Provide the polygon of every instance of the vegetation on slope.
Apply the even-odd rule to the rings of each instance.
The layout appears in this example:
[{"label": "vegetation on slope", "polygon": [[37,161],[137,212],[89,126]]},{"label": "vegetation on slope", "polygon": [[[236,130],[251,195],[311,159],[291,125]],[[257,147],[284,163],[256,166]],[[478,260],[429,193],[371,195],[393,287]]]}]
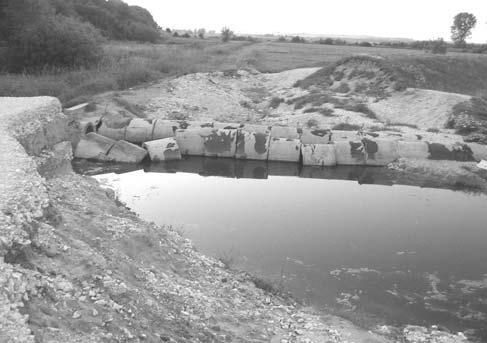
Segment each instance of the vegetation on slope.
[{"label": "vegetation on slope", "polygon": [[4,41],[7,49],[4,53],[3,62],[3,68],[15,72],[37,72],[42,69],[55,67],[72,68],[89,67],[97,63],[101,58],[101,45],[103,36],[110,39],[134,40],[154,42],[159,38],[159,28],[148,11],[139,7],[129,6],[121,1],[87,0],[62,0],[0,0],[0,41]]},{"label": "vegetation on slope", "polygon": [[413,87],[478,96],[487,95],[487,58],[480,56],[457,55],[453,56],[434,56],[426,55],[404,56],[397,55],[389,57],[358,56],[346,57],[330,65],[323,68],[295,85],[306,89],[310,87],[328,88],[336,81],[342,80],[337,72],[343,66],[352,68],[346,74],[346,78],[357,78],[365,75],[359,75],[352,69],[359,69],[357,66],[366,64],[380,71],[384,77],[379,80],[375,80],[375,86],[380,87],[389,85],[395,90],[400,90],[409,87]]}]

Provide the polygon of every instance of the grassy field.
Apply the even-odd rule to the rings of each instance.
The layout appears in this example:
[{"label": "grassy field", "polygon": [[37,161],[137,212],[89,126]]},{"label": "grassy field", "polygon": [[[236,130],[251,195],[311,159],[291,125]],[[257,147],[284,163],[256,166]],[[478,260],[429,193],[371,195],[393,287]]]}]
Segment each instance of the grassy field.
[{"label": "grassy field", "polygon": [[223,43],[216,39],[181,39],[171,39],[163,44],[111,43],[105,46],[105,56],[99,64],[91,69],[75,70],[45,70],[37,75],[0,73],[0,96],[26,96],[49,95],[59,97],[66,107],[88,100],[91,95],[111,90],[125,89],[162,78],[190,73],[243,68],[254,68],[262,72],[276,72],[301,67],[328,66],[347,56],[365,54],[384,57],[402,64],[406,69],[410,64],[421,68],[426,78],[424,87],[433,89],[477,95],[487,95],[487,55],[480,55],[464,53],[450,53],[445,56],[438,56],[417,50],[368,47],[268,42],[253,43],[249,42],[237,42]]}]

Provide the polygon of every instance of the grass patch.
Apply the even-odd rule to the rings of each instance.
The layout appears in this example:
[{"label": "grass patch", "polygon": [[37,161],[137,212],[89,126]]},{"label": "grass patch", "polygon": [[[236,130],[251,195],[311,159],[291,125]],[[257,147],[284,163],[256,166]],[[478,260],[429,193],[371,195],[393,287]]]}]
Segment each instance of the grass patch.
[{"label": "grass patch", "polygon": [[413,124],[406,123],[400,122],[388,122],[387,125],[390,126],[399,126],[412,128],[417,129],[418,127],[417,125]]},{"label": "grass patch", "polygon": [[103,57],[99,63],[92,68],[83,68],[74,70],[64,69],[46,69],[34,74],[0,74],[0,96],[39,96],[44,95],[58,97],[66,108],[84,102],[89,102],[91,96],[108,91],[122,90],[169,76],[177,76],[190,73],[215,71],[225,69],[236,69],[241,61],[237,53],[251,42],[233,42],[226,44],[216,41],[195,42],[190,39],[170,40],[164,44],[145,44],[114,42],[105,45],[103,51]]},{"label": "grass patch", "polygon": [[315,107],[311,107],[311,108],[306,109],[302,112],[305,113],[318,113],[324,116],[328,117],[332,117],[334,112],[334,110],[330,108]]},{"label": "grass patch", "polygon": [[144,112],[145,109],[140,105],[136,104],[134,104],[120,97],[115,97],[113,98],[116,104],[122,107],[129,112],[134,115],[141,118],[145,118],[146,116]]},{"label": "grass patch", "polygon": [[346,123],[339,123],[332,128],[333,130],[350,131],[357,131],[362,129],[362,127],[361,125]]},{"label": "grass patch", "polygon": [[342,107],[343,109],[355,112],[363,113],[364,114],[369,118],[373,119],[377,119],[375,112],[374,112],[364,103],[348,103]]},{"label": "grass patch", "polygon": [[344,82],[342,82],[335,90],[336,92],[345,94],[350,92],[351,90],[348,84]]},{"label": "grass patch", "polygon": [[428,127],[427,132],[434,133],[438,133],[441,131],[437,128],[429,128]]},{"label": "grass patch", "polygon": [[278,108],[281,103],[285,100],[279,97],[273,97],[270,101],[270,102],[269,106],[274,109]]},{"label": "grass patch", "polygon": [[264,292],[269,293],[275,295],[284,295],[282,289],[282,287],[275,282],[273,281],[267,280],[263,278],[254,276],[250,276],[250,281],[258,288],[263,290]]}]

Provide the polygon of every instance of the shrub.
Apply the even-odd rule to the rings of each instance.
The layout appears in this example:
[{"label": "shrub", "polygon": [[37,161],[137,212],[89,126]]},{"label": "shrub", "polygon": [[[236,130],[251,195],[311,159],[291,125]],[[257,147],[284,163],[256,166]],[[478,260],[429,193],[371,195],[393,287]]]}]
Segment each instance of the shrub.
[{"label": "shrub", "polygon": [[292,43],[304,43],[307,41],[302,37],[298,36],[294,36],[291,40]]},{"label": "shrub", "polygon": [[231,40],[232,39],[234,35],[233,31],[232,31],[227,27],[223,27],[221,31],[221,38],[223,42],[227,42]]},{"label": "shrub", "polygon": [[89,66],[99,61],[102,52],[101,43],[101,37],[99,33],[91,24],[83,23],[76,19],[59,15],[48,16],[23,26],[8,41],[8,50],[9,62],[11,69],[18,71],[24,69],[31,70],[49,67],[74,67]]},{"label": "shrub", "polygon": [[324,39],[320,38],[318,42],[320,44],[328,45],[332,45],[334,44],[334,40],[332,38],[328,38]]},{"label": "shrub", "polygon": [[372,43],[368,42],[362,42],[358,44],[359,46],[366,47],[371,47],[373,46]]},{"label": "shrub", "polygon": [[280,36],[277,41],[280,42],[287,42],[287,41],[286,37],[282,36]]},{"label": "shrub", "polygon": [[430,41],[429,46],[431,53],[436,54],[446,54],[447,50],[447,47],[445,42],[442,37],[438,39]]},{"label": "shrub", "polygon": [[270,101],[270,102],[269,106],[274,109],[278,108],[281,103],[285,100],[279,97],[273,97]]},{"label": "shrub", "polygon": [[306,124],[309,128],[317,127],[319,124],[317,120],[313,118],[312,118],[308,120]]},{"label": "shrub", "polygon": [[336,92],[341,93],[347,93],[351,91],[351,90],[348,84],[344,82],[342,82],[335,90]]},{"label": "shrub", "polygon": [[117,84],[120,89],[126,89],[134,86],[138,84],[152,80],[156,78],[155,74],[157,74],[157,72],[153,70],[148,68],[147,66],[135,64],[135,65],[131,66],[127,68],[120,68],[117,74],[116,79]]},{"label": "shrub", "polygon": [[343,123],[339,123],[332,128],[333,130],[352,131],[357,131],[361,129],[362,127],[359,125],[355,124]]}]

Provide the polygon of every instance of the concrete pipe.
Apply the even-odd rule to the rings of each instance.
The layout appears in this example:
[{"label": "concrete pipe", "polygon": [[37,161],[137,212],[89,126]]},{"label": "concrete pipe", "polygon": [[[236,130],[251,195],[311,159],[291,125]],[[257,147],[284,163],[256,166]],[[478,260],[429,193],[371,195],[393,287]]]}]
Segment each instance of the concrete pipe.
[{"label": "concrete pipe", "polygon": [[235,157],[236,148],[237,132],[236,130],[217,129],[209,128],[201,128],[197,129],[182,129],[176,130],[176,140],[183,155],[220,157]]},{"label": "concrete pipe", "polygon": [[302,130],[295,127],[283,126],[272,126],[271,131],[271,136],[272,138],[293,139],[299,139],[301,135]]},{"label": "concrete pipe", "polygon": [[110,138],[114,140],[125,140],[125,130],[131,119],[119,116],[111,118],[102,117],[97,125],[97,129],[96,132],[101,135]]},{"label": "concrete pipe", "polygon": [[151,140],[158,140],[173,137],[175,137],[175,132],[179,127],[178,123],[174,121],[156,119],[153,123],[153,130]]},{"label": "concrete pipe", "polygon": [[429,159],[432,160],[441,160],[464,161],[476,161],[474,154],[470,147],[466,144],[462,143],[448,143],[444,144],[440,143],[428,143]]},{"label": "concrete pipe", "polygon": [[335,146],[332,144],[303,144],[301,148],[303,159],[303,165],[308,166],[336,166],[337,163],[335,153]]},{"label": "concrete pipe", "polygon": [[125,140],[134,143],[139,143],[137,144],[143,143],[147,141],[151,141],[153,136],[153,131],[154,123],[151,121],[139,118],[133,118],[130,122],[126,128],[125,135]]},{"label": "concrete pipe", "polygon": [[269,148],[271,137],[269,128],[265,126],[259,127],[256,126],[252,127],[245,127],[237,131],[236,156],[237,159],[264,160],[268,159]]},{"label": "concrete pipe", "polygon": [[269,151],[268,160],[271,161],[300,162],[301,145],[301,141],[298,139],[272,138],[271,138],[269,147]]},{"label": "concrete pipe", "polygon": [[74,152],[74,156],[77,158],[92,159],[102,161],[109,161],[107,155],[111,148],[115,145],[116,141],[113,140],[95,133],[89,133],[82,137],[78,143]]},{"label": "concrete pipe", "polygon": [[362,141],[334,141],[335,148],[337,165],[364,165],[366,161],[366,156],[365,149],[363,145]]},{"label": "concrete pipe", "polygon": [[398,141],[398,154],[400,158],[417,159],[429,159],[429,150],[427,142],[417,141]]},{"label": "concrete pipe", "polygon": [[134,144],[122,140],[116,142],[110,150],[109,150],[107,158],[109,161],[123,163],[132,163],[137,164],[143,161],[147,154],[146,150]]},{"label": "concrete pipe", "polygon": [[314,130],[310,129],[303,129],[302,131],[301,140],[302,144],[326,144],[330,142],[332,134],[330,130],[324,129],[318,129]]},{"label": "concrete pipe", "polygon": [[143,146],[148,152],[150,159],[154,162],[174,160],[181,160],[181,154],[177,142],[175,138],[165,138],[163,139],[155,140],[143,143]]},{"label": "concrete pipe", "polygon": [[233,129],[213,129],[211,134],[207,135],[204,139],[205,156],[216,157],[229,157],[234,158],[236,153],[237,130]]},{"label": "concrete pipe", "polygon": [[375,139],[363,138],[362,141],[365,150],[366,156],[366,165],[380,166],[384,166],[392,162],[397,160],[399,157],[398,149],[398,145],[397,141],[388,139]]}]

